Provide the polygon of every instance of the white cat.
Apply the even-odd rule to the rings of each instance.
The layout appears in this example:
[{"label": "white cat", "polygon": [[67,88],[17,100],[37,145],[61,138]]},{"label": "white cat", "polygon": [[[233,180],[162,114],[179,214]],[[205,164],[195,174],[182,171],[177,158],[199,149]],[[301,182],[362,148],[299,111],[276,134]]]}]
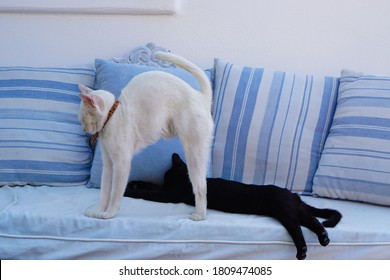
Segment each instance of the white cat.
[{"label": "white cat", "polygon": [[134,77],[122,91],[117,109],[107,123],[108,114],[115,101],[114,95],[106,91],[100,90],[94,91],[82,85],[80,87],[82,100],[79,114],[79,118],[85,132],[92,134],[99,133],[99,138],[103,161],[103,171],[101,185],[100,203],[97,209],[88,209],[85,214],[89,217],[105,219],[114,217],[120,205],[128,180],[132,156],[140,150],[162,138],[166,138],[177,135],[182,143],[188,165],[190,179],[192,183],[196,204],[196,211],[190,217],[194,220],[205,220],[207,203],[206,192],[206,178],[208,163],[212,140],[213,124],[211,113],[212,88],[208,79],[204,72],[192,62],[171,53],[156,52],[155,57],[175,64],[187,70],[198,80],[200,87],[200,93],[182,80],[173,75],[159,71],[146,72]]}]

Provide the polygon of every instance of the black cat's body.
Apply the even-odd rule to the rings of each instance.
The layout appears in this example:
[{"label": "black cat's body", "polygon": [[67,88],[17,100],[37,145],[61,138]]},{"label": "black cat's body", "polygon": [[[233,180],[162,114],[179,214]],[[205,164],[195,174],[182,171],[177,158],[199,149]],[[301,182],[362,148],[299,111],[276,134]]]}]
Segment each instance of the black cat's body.
[{"label": "black cat's body", "polygon": [[[298,195],[293,193],[288,190],[272,185],[261,186],[249,185],[232,181],[216,178],[209,178],[207,181],[207,194],[208,208],[231,213],[264,215],[272,217],[278,220],[287,230],[291,236],[297,249],[297,259],[305,259],[307,250],[305,240],[301,230],[301,225],[310,229],[317,235],[321,245],[326,246],[329,242],[328,234],[324,227],[335,227],[341,218],[341,214],[337,211],[332,209],[319,209],[304,203]],[[195,201],[188,175],[187,167],[177,154],[172,155],[173,164],[171,169],[166,172],[163,186],[153,184],[148,182],[136,181],[130,182],[125,192],[125,196],[159,202],[184,203],[194,205]],[[322,224],[316,217],[327,219]]]}]

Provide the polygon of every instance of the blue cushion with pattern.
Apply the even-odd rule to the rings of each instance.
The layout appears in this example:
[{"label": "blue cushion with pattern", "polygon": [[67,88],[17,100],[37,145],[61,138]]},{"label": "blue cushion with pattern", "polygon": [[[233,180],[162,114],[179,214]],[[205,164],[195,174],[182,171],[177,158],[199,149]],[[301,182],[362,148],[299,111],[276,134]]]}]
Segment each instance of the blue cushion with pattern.
[{"label": "blue cushion with pattern", "polygon": [[321,77],[277,71],[263,68],[244,67],[216,59],[215,66],[214,111],[215,129],[215,141],[213,149],[213,177],[218,177],[250,184],[273,184],[300,193],[311,194],[313,178],[333,116],[339,82],[338,78],[332,77]]},{"label": "blue cushion with pattern", "polygon": [[95,74],[94,69],[80,68],[43,68],[21,67],[0,67],[0,185],[35,185],[72,186],[84,184],[89,180],[92,155],[88,142],[88,138],[83,131],[78,118],[78,114],[80,103],[78,84],[93,85]]},{"label": "blue cushion with pattern", "polygon": [[345,199],[384,205],[390,205],[390,77],[386,76],[369,75],[348,70],[342,70],[337,106],[334,118],[314,180],[314,194],[327,197]]}]

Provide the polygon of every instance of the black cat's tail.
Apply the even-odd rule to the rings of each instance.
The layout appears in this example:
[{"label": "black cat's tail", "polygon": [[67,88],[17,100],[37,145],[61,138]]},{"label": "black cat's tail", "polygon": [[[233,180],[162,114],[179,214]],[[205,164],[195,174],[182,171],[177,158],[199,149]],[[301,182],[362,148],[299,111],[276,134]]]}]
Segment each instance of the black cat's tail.
[{"label": "black cat's tail", "polygon": [[339,211],[332,209],[321,209],[313,207],[309,205],[306,205],[310,208],[309,209],[313,216],[314,216],[326,219],[326,220],[322,222],[323,226],[326,227],[334,227],[338,224],[342,217],[341,213]]}]

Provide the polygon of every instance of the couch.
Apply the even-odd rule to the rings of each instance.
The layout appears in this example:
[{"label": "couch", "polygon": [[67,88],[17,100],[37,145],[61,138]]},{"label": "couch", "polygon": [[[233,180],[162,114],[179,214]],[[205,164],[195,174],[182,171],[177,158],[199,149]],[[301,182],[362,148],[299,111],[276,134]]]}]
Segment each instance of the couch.
[{"label": "couch", "polygon": [[[277,221],[265,216],[230,214],[209,209],[206,221],[194,222],[188,218],[194,207],[182,204],[159,203],[125,197],[116,218],[106,220],[92,219],[84,216],[84,210],[98,202],[102,162],[99,145],[92,147],[77,118],[79,105],[78,84],[109,90],[118,96],[121,89],[134,76],[145,71],[155,70],[168,71],[197,87],[197,81],[184,70],[154,59],[154,50],[166,50],[151,43],[131,49],[127,55],[109,60],[96,59],[94,67],[52,68],[22,67],[0,67],[0,259],[295,259],[295,247],[288,233]],[[327,247],[321,247],[314,233],[303,227],[308,247],[307,259],[390,259],[390,77],[366,74],[344,69],[339,77],[323,77],[241,65],[215,58],[213,69],[206,70],[214,89],[212,114],[215,122],[214,144],[211,154],[209,176],[256,184],[274,184],[300,194],[304,201],[316,207],[337,209],[344,216],[337,226],[328,230],[331,241]],[[173,152],[184,156],[179,140],[174,138],[160,141],[146,148],[133,159],[130,180],[142,180],[161,183]]]}]

